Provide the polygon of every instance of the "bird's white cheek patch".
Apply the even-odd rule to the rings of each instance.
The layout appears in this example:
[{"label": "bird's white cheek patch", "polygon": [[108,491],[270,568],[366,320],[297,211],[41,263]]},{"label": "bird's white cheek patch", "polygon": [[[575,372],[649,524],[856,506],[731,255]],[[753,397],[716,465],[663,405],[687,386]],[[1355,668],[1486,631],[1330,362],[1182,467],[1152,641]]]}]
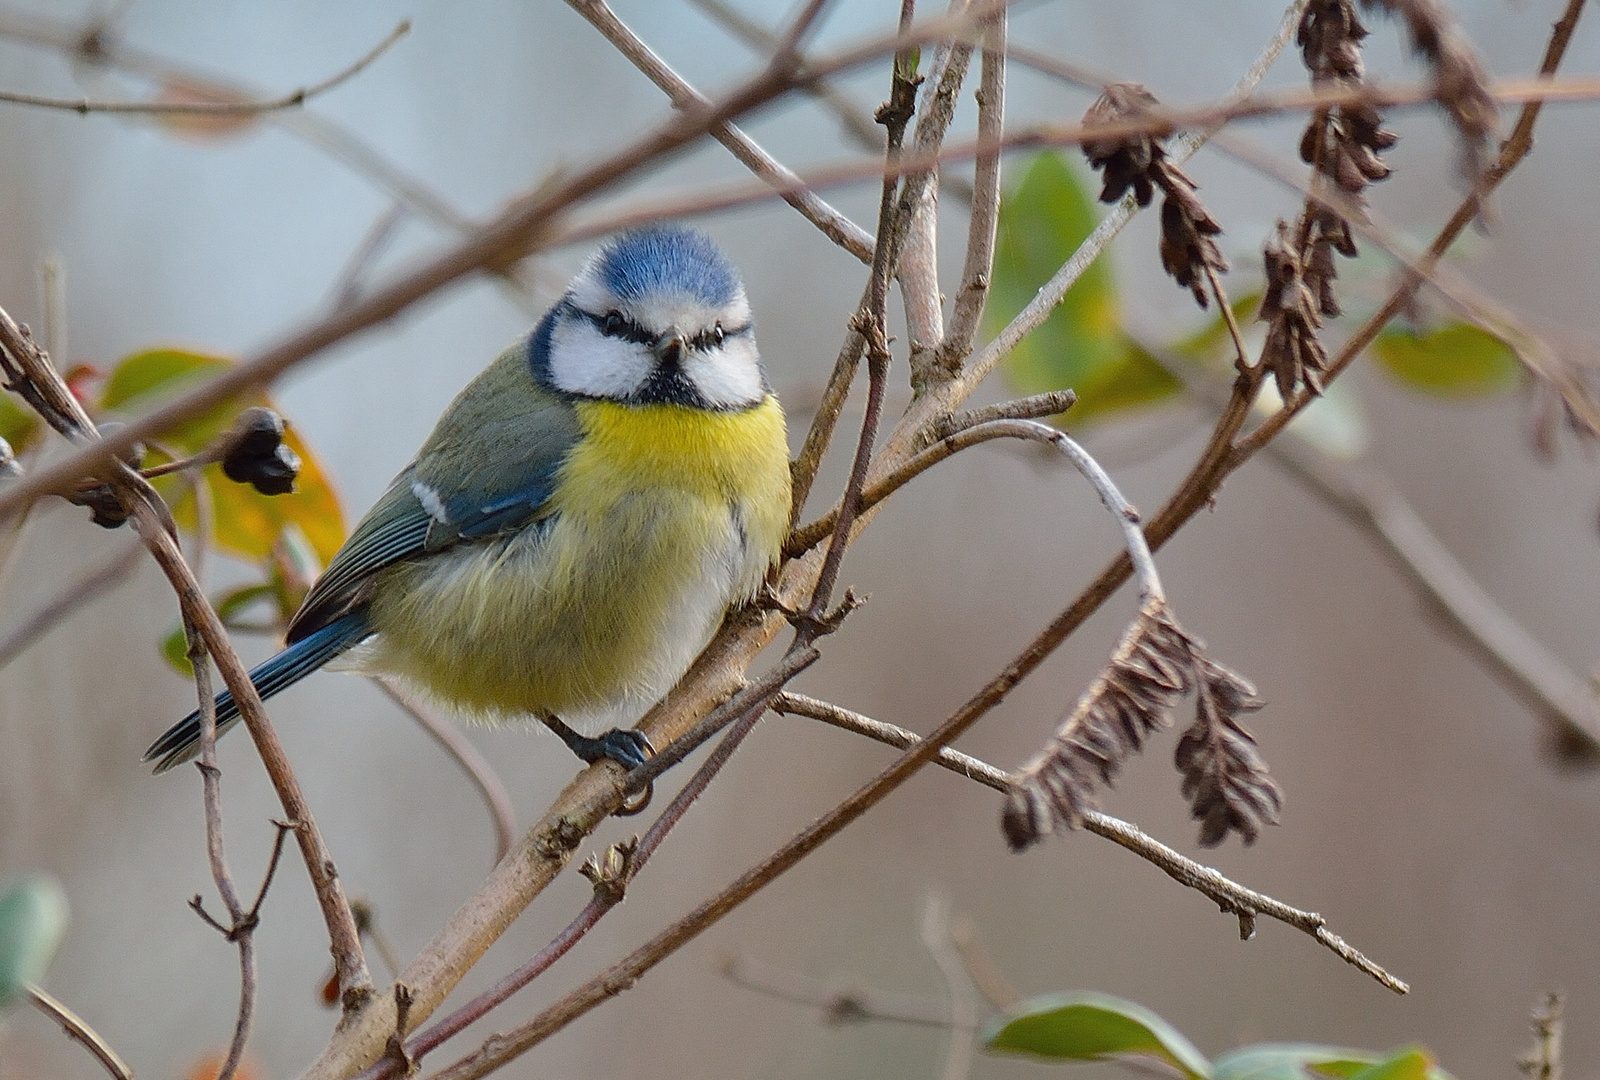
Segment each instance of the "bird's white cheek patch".
[{"label": "bird's white cheek patch", "polygon": [[732,408],[752,405],[760,402],[764,396],[754,336],[747,334],[726,339],[722,346],[702,354],[694,354],[687,371],[691,381],[710,404],[717,407]]},{"label": "bird's white cheek patch", "polygon": [[549,358],[551,382],[560,390],[583,396],[599,398],[627,398],[648,379],[654,360],[644,347],[636,343],[606,336],[586,320],[579,317],[570,317],[557,322],[552,337]]}]

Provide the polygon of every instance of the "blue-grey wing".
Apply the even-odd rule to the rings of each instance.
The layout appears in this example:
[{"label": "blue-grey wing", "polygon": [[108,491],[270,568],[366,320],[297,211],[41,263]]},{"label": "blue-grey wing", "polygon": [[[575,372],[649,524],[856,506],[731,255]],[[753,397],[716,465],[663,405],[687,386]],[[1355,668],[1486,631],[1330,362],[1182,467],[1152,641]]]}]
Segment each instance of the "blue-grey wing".
[{"label": "blue-grey wing", "polygon": [[291,644],[366,603],[377,573],[397,562],[520,529],[546,516],[561,465],[580,434],[573,405],[538,388],[528,373],[524,350],[514,347],[491,365],[451,404],[416,459],[398,477],[358,525],[315,584],[289,626],[287,639]]}]

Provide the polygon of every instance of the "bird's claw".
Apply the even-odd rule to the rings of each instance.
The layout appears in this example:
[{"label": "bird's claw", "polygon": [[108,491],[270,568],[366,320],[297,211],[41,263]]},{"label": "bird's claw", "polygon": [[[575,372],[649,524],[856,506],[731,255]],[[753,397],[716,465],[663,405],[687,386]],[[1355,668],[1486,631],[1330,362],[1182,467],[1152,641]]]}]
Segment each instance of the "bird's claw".
[{"label": "bird's claw", "polygon": [[[547,726],[562,739],[571,751],[581,760],[590,764],[603,760],[611,760],[629,772],[642,765],[656,754],[653,745],[644,733],[633,729],[612,729],[596,737],[583,736],[555,716],[543,718]],[[650,803],[653,793],[653,784],[649,784],[631,801],[625,801],[616,816],[630,816],[642,812]]]}]

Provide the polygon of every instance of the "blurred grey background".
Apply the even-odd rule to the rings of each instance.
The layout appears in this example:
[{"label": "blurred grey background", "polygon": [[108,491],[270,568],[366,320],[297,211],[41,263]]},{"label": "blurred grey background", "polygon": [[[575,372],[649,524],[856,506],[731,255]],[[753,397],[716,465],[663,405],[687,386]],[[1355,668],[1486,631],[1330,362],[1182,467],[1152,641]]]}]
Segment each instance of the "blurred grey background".
[{"label": "blurred grey background", "polygon": [[[1547,988],[1568,991],[1570,1069],[1589,1076],[1600,1058],[1600,780],[1553,767],[1533,718],[1446,632],[1371,543],[1264,460],[1254,461],[1160,557],[1177,610],[1219,657],[1252,677],[1272,704],[1252,724],[1288,798],[1281,829],[1200,857],[1250,885],[1329,916],[1334,929],[1414,985],[1398,999],[1291,929],[1266,921],[1249,944],[1209,902],[1088,834],[1057,838],[1019,858],[1004,851],[993,792],[930,769],[844,835],[611,1003],[512,1066],[506,1076],[927,1077],[943,1069],[944,1034],[885,1025],[822,1027],[814,1012],[730,985],[716,967],[731,952],[822,980],[847,977],[940,1001],[945,986],[917,931],[926,897],[948,896],[1022,992],[1094,987],[1151,1005],[1212,1054],[1245,1039],[1313,1040],[1381,1048],[1418,1040],[1460,1076],[1509,1076],[1526,1042],[1526,1009]],[[238,984],[235,953],[185,907],[210,889],[196,776],[149,777],[137,755],[193,698],[156,651],[177,610],[154,568],[148,568],[0,672],[0,872],[45,867],[66,880],[74,922],[47,986],[90,1020],[147,1080],[176,1078],[230,1034]],[[344,261],[390,200],[365,179],[276,124],[227,140],[185,141],[149,124],[0,105],[0,304],[38,325],[41,260],[65,265],[71,360],[100,364],[160,343],[243,355],[324,309]],[[370,70],[313,104],[466,215],[482,218],[559,167],[584,162],[666,116],[663,96],[557,0],[326,4],[135,0],[115,22],[123,41],[278,92],[313,82],[356,58],[406,16],[414,31]],[[844,579],[871,597],[799,687],[881,718],[928,731],[1037,631],[1116,551],[1116,533],[1082,485],[1024,453],[979,448],[898,497],[849,558]],[[1553,467],[1534,460],[1520,394],[1458,402],[1418,396],[1358,366],[1346,383],[1373,454],[1487,590],[1581,675],[1597,658],[1600,474],[1570,446]],[[361,681],[326,674],[279,698],[272,709],[351,892],[371,900],[404,959],[415,954],[488,870],[493,837],[474,793],[412,723]],[[533,989],[428,1064],[436,1068],[606,964],[741,871],[888,761],[888,750],[797,718],[769,718],[611,917]],[[450,395],[533,319],[491,283],[448,291],[293,373],[277,391],[287,414],[330,464],[353,520],[404,464]],[[1548,109],[1534,156],[1509,183],[1466,271],[1542,332],[1592,359],[1600,125],[1591,106]],[[1274,2],[1024,3],[1012,20],[1015,40],[1149,84],[1168,103],[1200,102],[1227,90],[1280,20]],[[744,270],[773,379],[802,428],[862,283],[862,268],[776,202],[703,221]],[[325,940],[302,866],[287,858],[259,931],[263,996],[251,1052],[266,1079],[293,1077],[323,1044],[335,1018],[315,1001],[328,964]],[[1102,663],[1132,604],[1124,592],[961,744],[1004,767],[1029,755]],[[1137,504],[1153,510],[1195,458],[1206,418],[1177,406],[1085,433]],[[87,527],[82,510],[43,511],[0,598],[1,631],[131,538]],[[1441,222],[1457,198],[1452,151],[1435,114],[1395,114],[1403,138],[1374,205],[1419,237]],[[698,86],[726,87],[761,60],[680,0],[617,0],[618,12]],[[1273,219],[1294,211],[1295,195],[1204,151],[1191,165],[1245,284]],[[278,808],[243,738],[222,744],[230,862],[244,888],[258,880]],[[1152,221],[1143,219],[1111,250],[1131,323],[1161,338],[1198,324],[1191,302],[1159,274]],[[1472,0],[1457,7],[1497,75],[1531,73],[1561,5],[1552,0]],[[1196,855],[1166,737],[1132,767],[1103,805]],[[566,753],[540,732],[473,730],[530,821],[573,772]],[[799,101],[763,111],[747,127],[791,166],[839,161],[851,152],[832,116]],[[131,91],[139,84],[76,70],[58,54],[0,38],[0,87],[69,96]],[[0,1074],[94,1078],[96,1065],[28,1010],[5,1021]],[[480,988],[547,940],[587,898],[587,884],[569,873],[517,923],[467,986]],[[620,197],[656,197],[742,176],[727,152],[710,143],[637,181]],[[1088,96],[1013,70],[1012,122],[1076,117]],[[843,0],[824,26],[822,48],[890,26],[896,4]],[[1414,78],[1394,26],[1375,20],[1368,61],[1377,76]],[[384,267],[439,248],[449,235],[417,222],[403,227]],[[1580,25],[1565,71],[1592,74],[1600,64],[1600,12]],[[869,110],[887,88],[881,64],[841,84]],[[584,253],[563,249],[541,263],[546,303]],[[869,225],[876,188],[863,184],[828,196]],[[1287,160],[1298,129],[1291,121],[1251,130]],[[1042,1066],[980,1058],[974,1076],[1031,1077]],[[946,263],[959,259],[960,206],[946,200]],[[739,0],[750,16],[776,26],[783,0]],[[71,20],[93,10],[37,0],[27,10]],[[1291,52],[1268,85],[1299,86],[1304,76]],[[638,828],[614,823],[586,851]]]}]

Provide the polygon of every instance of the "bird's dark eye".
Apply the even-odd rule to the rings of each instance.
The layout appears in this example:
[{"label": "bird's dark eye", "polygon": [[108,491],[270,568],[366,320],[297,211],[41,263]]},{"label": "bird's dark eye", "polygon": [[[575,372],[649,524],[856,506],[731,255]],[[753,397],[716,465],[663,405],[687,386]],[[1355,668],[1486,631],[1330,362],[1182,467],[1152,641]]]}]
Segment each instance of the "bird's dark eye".
[{"label": "bird's dark eye", "polygon": [[725,332],[720,320],[713,325],[711,335],[714,342],[720,345],[724,340],[725,336]]},{"label": "bird's dark eye", "polygon": [[605,334],[612,335],[618,333],[624,326],[627,320],[618,310],[611,310],[604,317],[602,321],[602,330]]}]

